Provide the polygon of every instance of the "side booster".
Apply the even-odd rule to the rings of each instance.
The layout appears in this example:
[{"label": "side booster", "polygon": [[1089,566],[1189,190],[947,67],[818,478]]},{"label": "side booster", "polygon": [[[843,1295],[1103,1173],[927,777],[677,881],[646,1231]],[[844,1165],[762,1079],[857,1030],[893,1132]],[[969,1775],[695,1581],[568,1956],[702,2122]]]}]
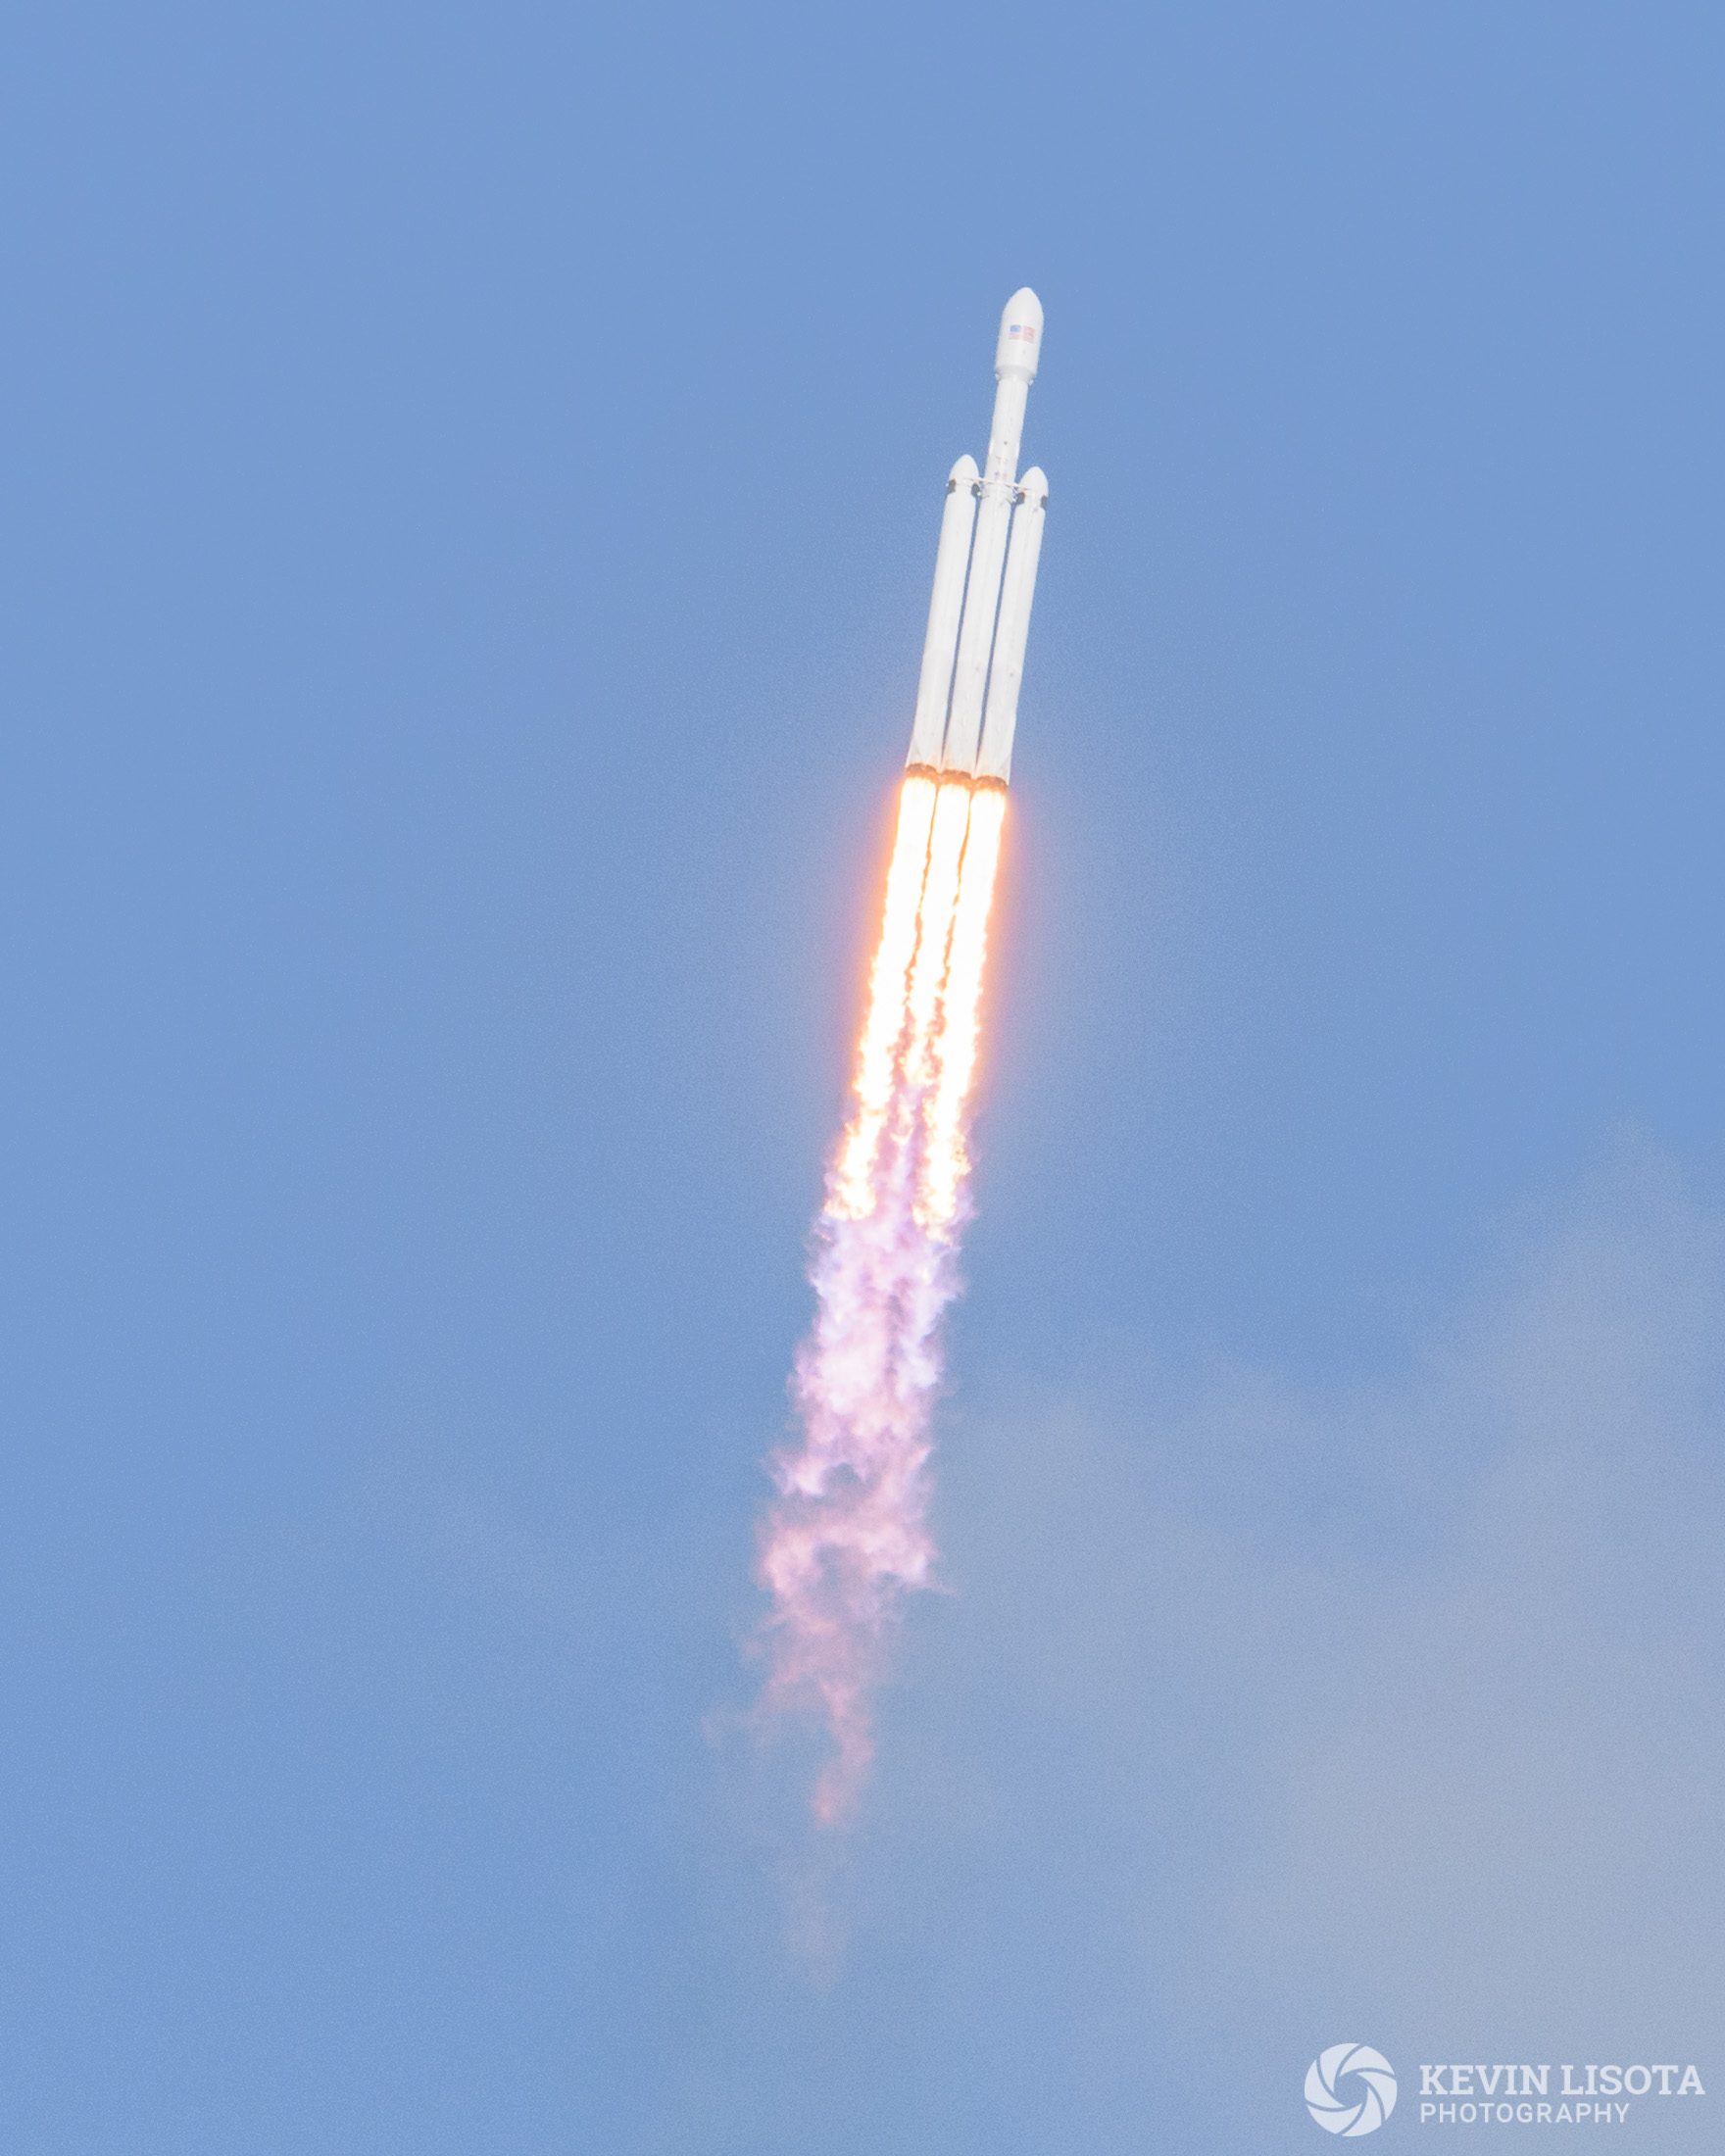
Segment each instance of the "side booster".
[{"label": "side booster", "polygon": [[1038,369],[1044,314],[1036,295],[1026,287],[1013,294],[1003,314],[995,367],[998,385],[985,470],[966,455],[954,466],[948,482],[908,766],[1008,784],[1019,687],[1043,529],[1048,484],[1040,467],[1015,477],[1027,393]]}]

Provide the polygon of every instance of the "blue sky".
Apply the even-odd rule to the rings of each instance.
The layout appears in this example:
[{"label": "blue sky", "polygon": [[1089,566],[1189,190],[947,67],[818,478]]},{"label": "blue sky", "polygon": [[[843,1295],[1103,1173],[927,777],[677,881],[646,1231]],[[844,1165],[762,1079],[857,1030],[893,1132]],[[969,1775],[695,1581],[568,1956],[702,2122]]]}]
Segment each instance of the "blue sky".
[{"label": "blue sky", "polygon": [[[1299,2097],[1313,2053],[1346,2038],[1417,2059],[1693,2059],[1718,2079],[1725,1249],[1721,1098],[1721,26],[1700,7],[729,10],[392,7],[18,9],[0,90],[7,1084],[0,2138],[19,2150],[977,2156],[1322,2147]],[[808,1753],[748,1740],[751,1539],[809,1305],[804,1248],[842,1097],[947,468],[983,442],[997,310],[1029,281],[1049,321],[1024,445],[1052,482],[1017,749],[968,1247],[935,1511],[951,1589],[912,1611],[864,1819],[836,1845],[803,1827]],[[1702,2148],[1707,2102],[1643,2106],[1640,2146]]]}]

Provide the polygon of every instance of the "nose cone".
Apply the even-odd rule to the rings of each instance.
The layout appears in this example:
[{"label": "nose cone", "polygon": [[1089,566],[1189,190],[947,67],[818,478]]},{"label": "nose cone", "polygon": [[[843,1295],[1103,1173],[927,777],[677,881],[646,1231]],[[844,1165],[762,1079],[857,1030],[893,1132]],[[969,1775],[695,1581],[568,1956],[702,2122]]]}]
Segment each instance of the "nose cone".
[{"label": "nose cone", "polygon": [[995,368],[998,377],[1011,373],[1027,382],[1034,380],[1040,357],[1043,329],[1042,305],[1033,291],[1026,287],[1016,292],[1008,303],[1002,318]]}]

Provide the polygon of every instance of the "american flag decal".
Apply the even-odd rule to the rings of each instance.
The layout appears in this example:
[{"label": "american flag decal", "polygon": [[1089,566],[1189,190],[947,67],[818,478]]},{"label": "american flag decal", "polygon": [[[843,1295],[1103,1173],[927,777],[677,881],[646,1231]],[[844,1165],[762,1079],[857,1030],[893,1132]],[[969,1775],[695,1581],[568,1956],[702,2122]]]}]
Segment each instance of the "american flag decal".
[{"label": "american flag decal", "polygon": [[1009,337],[1020,337],[1027,342],[1034,341],[1035,331],[1034,326],[1013,324],[1009,326]]}]

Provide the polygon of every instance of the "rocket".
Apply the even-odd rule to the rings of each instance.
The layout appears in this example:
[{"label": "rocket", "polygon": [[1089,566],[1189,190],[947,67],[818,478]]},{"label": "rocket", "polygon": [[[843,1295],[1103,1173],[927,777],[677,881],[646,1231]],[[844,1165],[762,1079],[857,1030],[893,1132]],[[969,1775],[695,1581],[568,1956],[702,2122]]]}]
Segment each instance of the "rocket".
[{"label": "rocket", "polygon": [[1015,475],[1028,390],[1038,368],[1044,313],[1035,293],[1023,287],[1009,301],[1002,317],[994,369],[998,383],[985,468],[966,454],[954,466],[948,480],[908,766],[941,776],[961,776],[1005,788],[1009,778],[1017,702],[1047,499],[1047,481],[1040,467]]}]

